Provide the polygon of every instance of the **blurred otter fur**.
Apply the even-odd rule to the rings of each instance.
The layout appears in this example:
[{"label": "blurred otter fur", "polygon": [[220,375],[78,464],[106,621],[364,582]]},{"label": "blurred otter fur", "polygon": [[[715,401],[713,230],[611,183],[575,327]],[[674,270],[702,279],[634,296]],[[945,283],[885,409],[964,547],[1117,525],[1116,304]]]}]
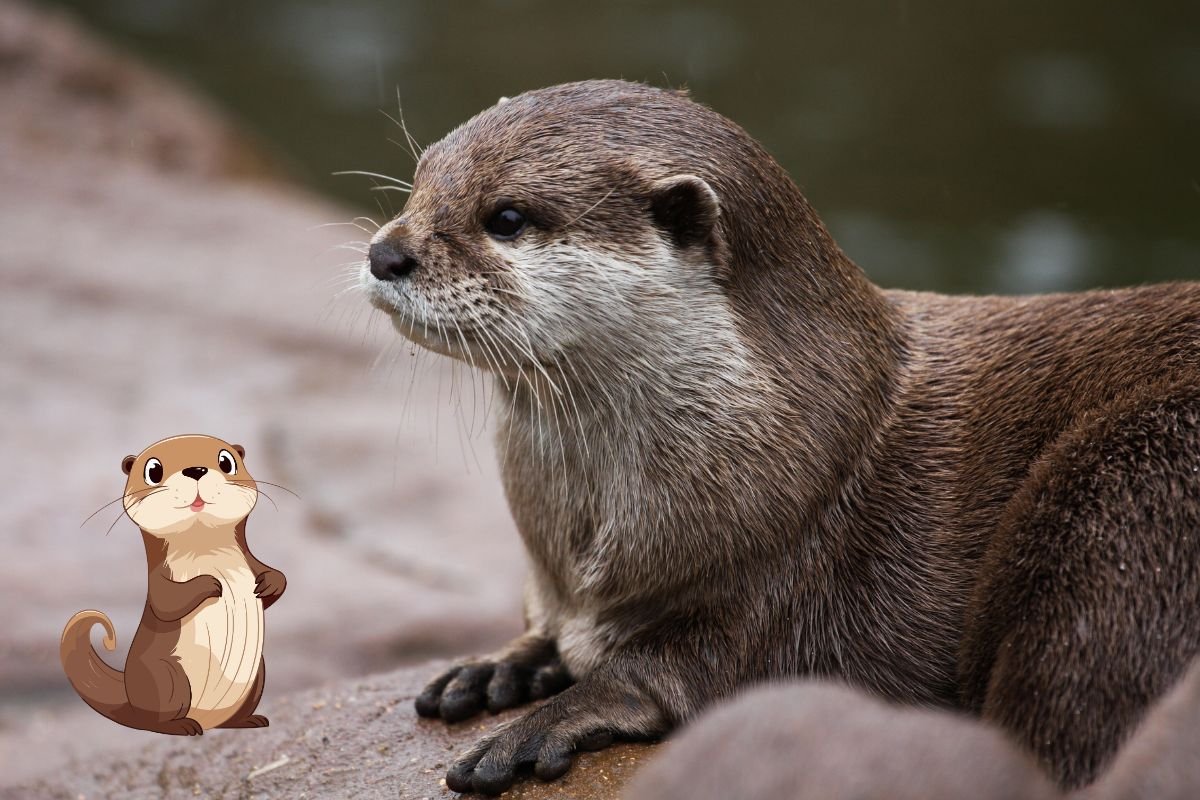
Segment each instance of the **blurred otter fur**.
[{"label": "blurred otter fur", "polygon": [[793,800],[1025,800],[1190,800],[1200,795],[1200,660],[1166,696],[1155,704],[1105,772],[1089,787],[1063,795],[1032,758],[998,727],[949,711],[898,706],[840,685],[818,682],[762,686],[706,713],[671,742],[635,778],[623,795],[628,800],[773,800],[784,797]]}]

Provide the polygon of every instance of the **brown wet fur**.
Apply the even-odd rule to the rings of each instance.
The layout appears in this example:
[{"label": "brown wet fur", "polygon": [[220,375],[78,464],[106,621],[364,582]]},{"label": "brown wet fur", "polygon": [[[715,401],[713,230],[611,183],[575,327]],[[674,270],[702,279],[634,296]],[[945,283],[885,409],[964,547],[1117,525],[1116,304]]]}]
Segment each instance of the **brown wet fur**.
[{"label": "brown wet fur", "polygon": [[[106,648],[112,649],[116,640],[110,620],[100,611],[83,611],[71,618],[63,632],[59,654],[69,681],[86,703],[101,714],[126,727],[173,735],[203,735],[202,725],[187,716],[193,702],[189,680],[173,651],[179,639],[181,620],[207,600],[221,595],[221,584],[214,576],[203,574],[181,583],[171,579],[166,565],[167,543],[161,538],[142,529],[147,565],[147,600],[122,673],[103,661],[90,643],[90,629],[98,622],[107,630]],[[240,479],[253,481],[243,462],[244,448],[208,436],[190,435],[161,440],[136,456],[126,456],[120,465],[127,476],[125,495],[137,497],[145,461],[154,456],[162,462],[165,476],[194,464],[216,469],[216,455],[221,447],[236,454]],[[265,662],[261,662],[252,691],[233,719],[218,727],[265,727],[267,719],[253,713],[262,694],[265,677]],[[256,578],[278,572],[254,558],[245,542],[246,517],[236,527],[235,538]],[[276,601],[283,592],[282,575],[261,598],[264,609]]]},{"label": "brown wet fur", "polygon": [[[487,110],[427,149],[402,218],[380,236],[418,261],[405,286],[431,296],[475,292],[475,303],[527,314],[528,303],[502,290],[517,285],[508,257],[488,240],[481,224],[499,204],[514,202],[529,213],[526,248],[568,241],[636,264],[664,245],[708,276],[733,320],[748,372],[720,385],[605,352],[595,337],[538,360],[581,401],[586,419],[558,430],[562,460],[538,458],[531,388],[503,386],[499,449],[506,492],[532,562],[527,634],[513,649],[479,660],[432,683],[417,710],[451,719],[531,699],[534,675],[568,665],[556,697],[484,739],[449,770],[454,789],[499,792],[525,769],[546,779],[562,773],[583,743],[660,736],[750,682],[793,676],[831,676],[896,701],[969,710],[1004,727],[1066,788],[1088,783],[1200,647],[1200,283],[1029,297],[955,297],[879,289],[842,253],[785,171],[737,125],[680,94],[615,80],[540,89]],[[678,354],[704,353],[712,330],[684,326],[671,331]],[[695,175],[716,194],[719,214],[691,179]],[[579,296],[606,291],[602,285],[583,285]],[[612,393],[633,401],[606,408]]]}]

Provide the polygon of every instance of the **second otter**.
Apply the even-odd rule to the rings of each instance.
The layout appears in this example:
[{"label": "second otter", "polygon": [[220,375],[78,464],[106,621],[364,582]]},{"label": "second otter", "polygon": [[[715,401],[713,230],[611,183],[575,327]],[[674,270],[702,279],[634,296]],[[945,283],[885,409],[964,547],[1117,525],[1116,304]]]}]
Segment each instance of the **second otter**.
[{"label": "second otter", "polygon": [[578,747],[662,734],[747,683],[780,676],[827,675],[912,703],[970,708],[1009,730],[1067,787],[1088,782],[1200,647],[1200,283],[1025,298],[950,297],[879,289],[841,252],[786,172],[736,124],[679,94],[618,81],[598,81],[532,91],[485,111],[424,152],[405,211],[375,235],[362,277],[371,300],[411,340],[494,372],[502,398],[497,442],[507,496],[532,562],[525,635],[500,652],[464,663],[436,679],[417,701],[418,712],[454,720],[556,693],[547,703],[485,737],[448,770],[449,787],[501,792],[523,764],[545,779],[564,773]]},{"label": "second otter", "polygon": [[115,631],[107,615],[95,610],[80,611],[68,621],[61,639],[61,660],[69,681],[85,703],[121,725],[167,734],[198,735],[213,727],[247,728],[268,726],[267,717],[254,713],[265,685],[263,612],[281,596],[287,584],[283,574],[255,559],[246,542],[246,521],[258,498],[258,485],[245,468],[243,448],[208,436],[188,435],[161,440],[121,463],[127,478],[122,504],[126,514],[140,527],[147,558],[147,598],[141,622],[131,644],[124,673],[101,660],[88,640],[93,624],[100,623],[106,632],[105,647],[115,648]]}]

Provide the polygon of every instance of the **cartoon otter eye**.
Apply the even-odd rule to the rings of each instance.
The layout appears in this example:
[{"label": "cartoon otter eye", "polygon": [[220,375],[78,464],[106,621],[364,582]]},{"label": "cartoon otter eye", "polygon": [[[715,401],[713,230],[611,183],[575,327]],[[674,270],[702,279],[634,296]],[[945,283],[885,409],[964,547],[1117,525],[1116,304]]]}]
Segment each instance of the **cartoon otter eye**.
[{"label": "cartoon otter eye", "polygon": [[515,238],[526,228],[526,218],[522,213],[511,207],[505,207],[495,212],[485,224],[487,231],[495,238],[501,240],[510,240]]},{"label": "cartoon otter eye", "polygon": [[227,475],[231,475],[236,474],[237,470],[236,463],[232,455],[229,451],[223,449],[219,452],[217,461],[218,466],[223,473]]},{"label": "cartoon otter eye", "polygon": [[160,461],[156,458],[151,458],[146,461],[144,472],[144,479],[147,485],[151,486],[155,486],[162,482],[164,475],[163,467]]}]

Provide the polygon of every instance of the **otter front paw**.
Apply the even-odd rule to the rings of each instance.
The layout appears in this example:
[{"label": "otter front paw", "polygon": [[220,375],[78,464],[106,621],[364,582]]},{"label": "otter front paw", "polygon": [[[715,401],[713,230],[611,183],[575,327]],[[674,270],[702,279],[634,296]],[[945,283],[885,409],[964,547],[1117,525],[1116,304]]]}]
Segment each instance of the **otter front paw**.
[{"label": "otter front paw", "polygon": [[286,578],[280,571],[273,569],[268,569],[257,576],[255,590],[255,595],[264,601],[264,607],[280,597],[286,588]]},{"label": "otter front paw", "polygon": [[477,792],[490,795],[500,794],[510,787],[521,770],[531,767],[534,775],[544,781],[556,779],[568,771],[577,751],[602,749],[614,742],[614,727],[594,714],[575,715],[572,704],[553,701],[508,724],[502,726],[483,738],[452,765],[446,776],[447,786],[457,792]]},{"label": "otter front paw", "polygon": [[217,597],[221,597],[223,593],[223,588],[219,579],[210,574],[202,574],[187,583],[195,585],[196,599],[197,603],[202,602],[207,599]]},{"label": "otter front paw", "polygon": [[441,718],[448,722],[457,722],[475,715],[485,708],[493,714],[529,701],[541,699],[554,695],[571,685],[572,681],[552,642],[543,640],[535,643],[523,643],[494,658],[474,660],[456,665],[432,680],[415,700],[416,712],[422,717]]}]

